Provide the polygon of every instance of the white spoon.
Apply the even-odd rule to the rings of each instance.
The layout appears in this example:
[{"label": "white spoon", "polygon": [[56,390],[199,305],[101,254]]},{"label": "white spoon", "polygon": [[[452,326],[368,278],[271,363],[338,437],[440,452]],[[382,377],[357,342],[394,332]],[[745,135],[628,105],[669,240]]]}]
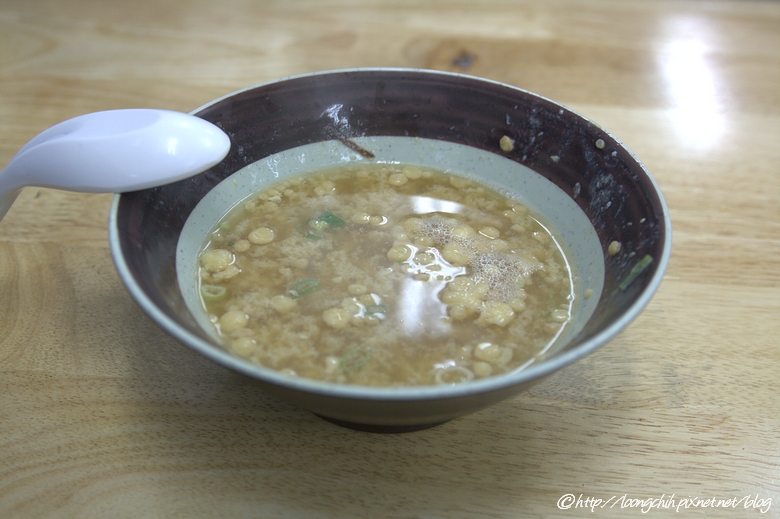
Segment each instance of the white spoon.
[{"label": "white spoon", "polygon": [[221,161],[230,150],[230,138],[213,124],[194,116],[172,111],[148,109],[127,109],[92,113],[69,119],[42,132],[22,147],[0,174],[0,221],[6,213],[24,186],[34,186],[93,193],[127,192],[168,184],[202,172]]}]

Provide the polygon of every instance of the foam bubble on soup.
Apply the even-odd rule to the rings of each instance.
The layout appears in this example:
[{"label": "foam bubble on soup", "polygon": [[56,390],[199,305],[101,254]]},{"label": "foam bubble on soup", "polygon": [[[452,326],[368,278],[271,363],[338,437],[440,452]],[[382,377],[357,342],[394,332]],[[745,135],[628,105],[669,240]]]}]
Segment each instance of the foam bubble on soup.
[{"label": "foam bubble on soup", "polygon": [[520,203],[471,180],[429,168],[407,165],[349,164],[286,180],[254,195],[230,212],[212,231],[199,255],[200,297],[212,324],[229,351],[251,362],[291,375],[332,382],[376,386],[458,384],[523,368],[554,342],[571,320],[575,280],[559,242],[541,220]]}]

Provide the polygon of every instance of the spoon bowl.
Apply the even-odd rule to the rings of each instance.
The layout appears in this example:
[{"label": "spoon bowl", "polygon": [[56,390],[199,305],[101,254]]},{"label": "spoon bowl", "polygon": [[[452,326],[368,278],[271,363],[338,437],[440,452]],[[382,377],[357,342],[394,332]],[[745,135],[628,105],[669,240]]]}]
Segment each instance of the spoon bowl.
[{"label": "spoon bowl", "polygon": [[143,109],[124,109],[91,113],[67,120],[52,127],[39,134],[22,147],[0,174],[0,220],[4,216],[23,187],[34,186],[93,193],[118,193],[146,189],[182,180],[205,170],[220,162],[230,150],[230,138],[215,125],[196,116],[167,110]]}]

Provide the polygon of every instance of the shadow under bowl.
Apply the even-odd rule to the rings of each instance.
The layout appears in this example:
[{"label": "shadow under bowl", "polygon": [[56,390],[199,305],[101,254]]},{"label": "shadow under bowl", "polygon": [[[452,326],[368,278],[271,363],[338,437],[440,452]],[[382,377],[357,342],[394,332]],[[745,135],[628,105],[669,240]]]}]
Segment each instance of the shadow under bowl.
[{"label": "shadow under bowl", "polygon": [[[232,140],[231,152],[220,164],[194,177],[161,187],[116,195],[110,211],[109,240],[117,270],[132,297],[158,325],[186,346],[224,366],[250,377],[266,390],[335,423],[368,431],[403,432],[434,425],[478,410],[516,394],[609,341],[639,315],[659,287],[671,253],[671,231],[668,212],[657,184],[636,157],[604,129],[557,103],[509,85],[458,74],[411,69],[356,69],[308,74],[251,87],[215,100],[192,113],[221,127]],[[226,179],[261,161],[327,142],[343,147],[345,154],[331,160],[362,160],[373,144],[387,142],[382,160],[394,161],[394,145],[409,141],[459,149],[441,169],[453,169],[477,156],[504,166],[504,174],[487,181],[523,200],[530,198],[530,206],[567,235],[568,211],[577,213],[588,227],[586,232],[568,228],[572,241],[589,234],[589,244],[573,246],[584,251],[583,260],[574,263],[580,277],[590,279],[592,294],[571,334],[547,354],[523,370],[453,386],[382,388],[333,384],[286,376],[236,357],[222,348],[187,295],[192,291],[180,256],[194,257],[207,234],[182,240],[183,231],[203,200]],[[278,171],[269,171],[252,189],[275,180]],[[515,143],[510,151],[503,151],[498,143],[505,135]],[[619,253],[611,255],[609,248],[614,241],[621,245]]]}]

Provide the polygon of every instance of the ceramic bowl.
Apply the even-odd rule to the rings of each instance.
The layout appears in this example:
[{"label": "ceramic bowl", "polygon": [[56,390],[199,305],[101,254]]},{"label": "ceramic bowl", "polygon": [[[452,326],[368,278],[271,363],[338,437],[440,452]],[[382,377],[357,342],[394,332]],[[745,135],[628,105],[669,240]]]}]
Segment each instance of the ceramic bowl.
[{"label": "ceramic bowl", "polygon": [[[667,208],[657,185],[640,161],[606,130],[557,103],[512,86],[465,75],[412,69],[356,69],[308,74],[254,86],[217,99],[192,113],[221,127],[233,141],[230,153],[221,163],[200,175],[158,188],[116,195],[111,208],[108,236],[117,270],[134,300],[162,328],[185,345],[221,365],[252,378],[265,390],[331,421],[359,429],[396,432],[429,427],[478,410],[512,396],[593,351],[617,335],[644,309],[660,284],[670,256],[671,231]],[[219,345],[197,301],[196,255],[210,229],[223,214],[245,196],[282,177],[337,163],[361,160],[387,162],[415,162],[465,174],[514,195],[556,227],[571,253],[579,284],[573,321],[568,333],[540,358],[520,371],[456,385],[397,388],[379,388],[326,383],[283,375],[234,356]],[[504,135],[514,143],[501,148]]]}]

